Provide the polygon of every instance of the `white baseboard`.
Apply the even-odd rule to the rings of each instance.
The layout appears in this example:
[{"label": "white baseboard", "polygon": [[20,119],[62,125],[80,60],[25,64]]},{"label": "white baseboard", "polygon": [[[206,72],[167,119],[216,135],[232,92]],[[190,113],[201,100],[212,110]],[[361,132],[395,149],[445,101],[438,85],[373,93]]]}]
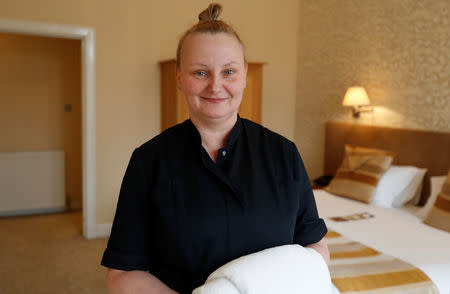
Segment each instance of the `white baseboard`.
[{"label": "white baseboard", "polygon": [[96,224],[96,231],[95,236],[92,237],[95,238],[100,238],[109,237],[109,236],[111,232],[112,224]]}]

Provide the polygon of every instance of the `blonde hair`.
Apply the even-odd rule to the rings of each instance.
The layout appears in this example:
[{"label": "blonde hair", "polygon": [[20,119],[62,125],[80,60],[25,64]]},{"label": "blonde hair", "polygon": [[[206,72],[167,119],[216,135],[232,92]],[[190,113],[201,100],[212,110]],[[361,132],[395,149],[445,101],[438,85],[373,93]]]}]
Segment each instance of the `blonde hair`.
[{"label": "blonde hair", "polygon": [[181,59],[181,53],[183,44],[185,40],[189,35],[197,33],[211,33],[209,34],[225,33],[229,34],[235,37],[241,45],[243,49],[245,54],[244,46],[240,38],[237,33],[230,25],[223,21],[218,19],[222,11],[222,5],[215,3],[211,3],[208,7],[199,14],[199,22],[186,31],[182,36],[179,41],[177,49],[176,58],[176,63],[178,68],[180,67]]}]

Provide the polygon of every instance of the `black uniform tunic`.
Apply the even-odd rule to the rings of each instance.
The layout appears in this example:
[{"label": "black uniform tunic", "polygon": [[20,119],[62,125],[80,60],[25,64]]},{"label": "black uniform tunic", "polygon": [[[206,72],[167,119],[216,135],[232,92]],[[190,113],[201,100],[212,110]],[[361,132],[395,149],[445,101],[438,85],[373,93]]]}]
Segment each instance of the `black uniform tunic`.
[{"label": "black uniform tunic", "polygon": [[209,274],[219,267],[235,258],[275,246],[297,243],[303,246],[320,241],[327,231],[325,224],[319,217],[308,177],[297,149],[291,141],[255,123],[239,117],[224,147],[219,150],[217,160],[213,162],[201,144],[201,138],[195,126],[188,120],[167,130],[134,150],[122,182],[117,208],[110,238],[101,263],[106,267],[123,270],[141,270],[148,271],[174,290],[184,294],[203,284]]}]

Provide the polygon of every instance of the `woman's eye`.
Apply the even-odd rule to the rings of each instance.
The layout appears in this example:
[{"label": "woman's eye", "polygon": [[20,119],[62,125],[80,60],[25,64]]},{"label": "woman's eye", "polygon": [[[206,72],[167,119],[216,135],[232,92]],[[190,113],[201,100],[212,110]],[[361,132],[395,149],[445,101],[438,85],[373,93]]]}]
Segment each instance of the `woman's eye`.
[{"label": "woman's eye", "polygon": [[196,71],[194,74],[201,77],[205,77],[207,75],[205,71]]}]

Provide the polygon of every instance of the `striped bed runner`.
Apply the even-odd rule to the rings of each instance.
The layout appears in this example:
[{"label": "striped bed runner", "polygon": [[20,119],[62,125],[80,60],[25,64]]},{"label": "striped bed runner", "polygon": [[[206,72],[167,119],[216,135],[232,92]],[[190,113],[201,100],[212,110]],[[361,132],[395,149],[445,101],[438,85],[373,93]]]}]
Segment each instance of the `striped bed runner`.
[{"label": "striped bed runner", "polygon": [[329,269],[333,283],[337,287],[341,294],[411,294],[439,294],[439,292],[431,280],[419,269],[410,264],[388,255],[384,254],[362,244],[346,238],[338,233],[330,230],[325,237],[330,251],[331,260]]}]

